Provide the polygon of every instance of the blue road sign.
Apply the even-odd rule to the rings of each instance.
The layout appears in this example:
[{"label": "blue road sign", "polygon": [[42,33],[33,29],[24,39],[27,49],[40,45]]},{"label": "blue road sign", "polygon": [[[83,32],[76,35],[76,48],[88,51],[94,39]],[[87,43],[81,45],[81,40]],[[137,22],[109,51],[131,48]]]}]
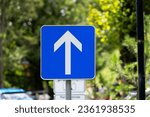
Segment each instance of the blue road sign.
[{"label": "blue road sign", "polygon": [[95,77],[95,30],[93,26],[54,26],[44,25],[46,26],[42,26],[41,31],[41,78],[45,80],[56,79],[68,79],[66,80],[73,79],[91,79]]}]

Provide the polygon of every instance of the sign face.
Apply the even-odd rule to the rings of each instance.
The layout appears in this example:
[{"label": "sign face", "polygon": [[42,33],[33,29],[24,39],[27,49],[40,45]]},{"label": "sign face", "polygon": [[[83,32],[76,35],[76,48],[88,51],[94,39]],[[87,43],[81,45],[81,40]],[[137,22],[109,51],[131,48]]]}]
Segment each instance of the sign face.
[{"label": "sign face", "polygon": [[46,25],[48,26],[43,26],[41,29],[41,75],[42,79],[48,80],[51,79],[67,79],[65,80],[72,79],[91,79],[95,77],[95,30],[93,26],[50,26]]},{"label": "sign face", "polygon": [[[85,92],[85,81],[83,80],[71,80],[72,91],[70,91],[74,94],[84,94]],[[65,95],[66,91],[66,81],[64,80],[54,80],[54,92],[55,94],[60,93],[64,93]]]}]

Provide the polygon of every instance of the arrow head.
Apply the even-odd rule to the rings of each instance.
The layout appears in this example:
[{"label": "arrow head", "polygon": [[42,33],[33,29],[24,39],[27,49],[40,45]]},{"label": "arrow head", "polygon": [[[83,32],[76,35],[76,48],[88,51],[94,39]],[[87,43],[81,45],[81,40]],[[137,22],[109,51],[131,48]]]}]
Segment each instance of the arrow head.
[{"label": "arrow head", "polygon": [[61,38],[54,44],[54,53],[63,43],[72,42],[82,53],[82,46],[81,42],[79,42],[77,38],[69,31],[67,31],[61,36],[63,37],[59,37]]}]

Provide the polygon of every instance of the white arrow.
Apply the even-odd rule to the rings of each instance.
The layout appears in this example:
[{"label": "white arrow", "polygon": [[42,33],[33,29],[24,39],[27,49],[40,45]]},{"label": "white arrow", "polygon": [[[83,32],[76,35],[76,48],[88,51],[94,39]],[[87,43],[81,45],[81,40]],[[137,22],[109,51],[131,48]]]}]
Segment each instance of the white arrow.
[{"label": "white arrow", "polygon": [[72,32],[66,31],[54,45],[54,53],[64,42],[65,44],[65,73],[66,75],[70,75],[71,73],[71,43],[73,43],[82,53],[82,45],[78,40],[73,34],[70,33]]}]

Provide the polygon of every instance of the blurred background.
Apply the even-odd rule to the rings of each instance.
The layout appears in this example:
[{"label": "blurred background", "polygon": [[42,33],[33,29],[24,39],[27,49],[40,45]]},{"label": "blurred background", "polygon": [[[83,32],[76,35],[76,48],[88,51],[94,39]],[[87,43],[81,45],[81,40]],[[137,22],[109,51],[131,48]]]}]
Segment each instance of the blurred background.
[{"label": "blurred background", "polygon": [[[91,25],[95,26],[96,30],[96,60],[97,58],[96,65],[96,78],[92,80],[86,81],[86,93],[87,99],[101,100],[102,99],[136,99],[137,91],[137,81],[138,77],[137,70],[137,50],[136,27],[136,13],[135,0],[66,0],[0,0],[0,88],[18,88],[23,89],[34,99],[54,99],[53,85],[53,81],[43,81],[40,77],[40,29],[42,25]],[[146,78],[146,99],[150,99],[150,0],[144,0],[144,18],[145,48],[145,56]],[[15,90],[15,92],[19,92],[19,90]],[[4,90],[1,92],[5,92]],[[6,92],[10,92],[10,90]],[[4,96],[5,98],[8,96]],[[41,96],[45,96],[44,98]]]}]

